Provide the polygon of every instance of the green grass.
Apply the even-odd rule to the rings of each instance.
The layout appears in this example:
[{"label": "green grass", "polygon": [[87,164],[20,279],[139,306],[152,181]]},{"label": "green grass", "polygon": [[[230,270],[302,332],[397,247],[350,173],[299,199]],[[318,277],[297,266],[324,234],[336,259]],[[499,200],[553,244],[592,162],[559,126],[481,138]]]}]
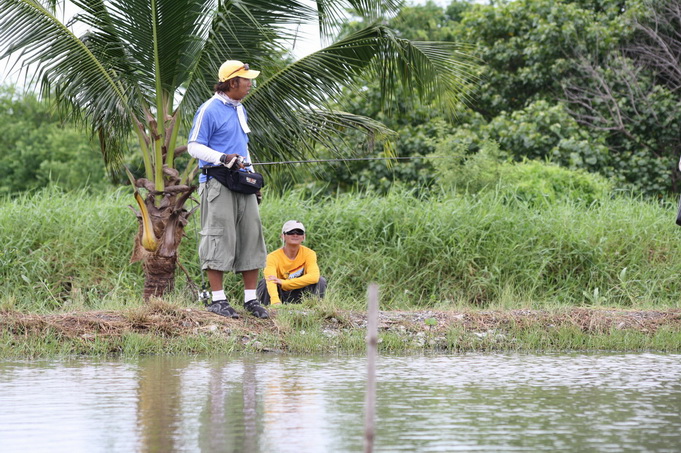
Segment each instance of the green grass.
[{"label": "green grass", "polygon": [[[590,206],[565,201],[540,207],[511,202],[493,192],[464,196],[433,192],[429,198],[416,198],[408,190],[396,190],[384,197],[350,195],[310,200],[294,192],[280,198],[266,193],[261,212],[269,251],[280,246],[279,235],[281,224],[292,217],[305,223],[308,230],[306,244],[316,250],[323,275],[329,280],[327,308],[360,309],[364,307],[368,282],[379,282],[382,309],[451,308],[538,308],[568,306],[643,308],[679,307],[681,303],[681,252],[680,229],[673,222],[675,204],[624,197],[603,200]],[[39,312],[102,309],[123,309],[140,305],[143,279],[140,265],[128,263],[137,223],[128,206],[134,201],[126,190],[104,195],[50,191],[0,201],[0,309]],[[190,219],[180,251],[180,260],[195,282],[201,280],[196,254],[197,219]],[[195,292],[187,285],[185,276],[178,268],[175,291],[167,299],[187,306],[196,305]],[[240,301],[242,288],[239,276],[229,274],[224,281],[230,297]]]},{"label": "green grass", "polygon": [[149,334],[128,333],[120,337],[110,337],[97,335],[87,338],[70,338],[54,333],[47,332],[40,335],[32,335],[24,337],[16,337],[4,331],[0,337],[0,357],[17,357],[28,358],[51,357],[67,357],[81,355],[100,357],[136,357],[144,355],[203,355],[228,354],[245,349],[237,345],[235,339],[206,335],[176,338],[166,338]]},{"label": "green grass", "polygon": [[[365,328],[327,329],[319,317],[319,311],[307,310],[311,322],[300,322],[301,315],[292,310],[288,314],[280,311],[276,321],[282,325],[276,333],[272,330],[252,331],[241,326],[227,333],[220,329],[175,337],[162,335],[158,332],[128,332],[118,336],[95,334],[79,337],[67,336],[50,329],[25,335],[4,331],[0,333],[0,358],[12,358],[67,357],[81,355],[100,357],[136,357],[146,355],[198,355],[202,356],[257,353],[330,354],[362,354],[366,352]],[[519,327],[512,324],[489,330],[476,330],[457,325],[444,332],[417,331],[398,329],[379,332],[379,351],[383,354],[397,354],[431,352],[514,352],[615,351],[651,351],[677,353],[681,352],[681,331],[675,326],[663,326],[651,333],[630,329],[616,329],[588,333],[573,325],[546,326],[539,323],[528,327]]]},{"label": "green grass", "polygon": [[573,326],[560,326],[549,330],[545,326],[537,325],[530,328],[520,329],[511,328],[505,331],[477,332],[467,331],[459,327],[453,328],[446,334],[445,341],[439,344],[438,348],[457,352],[492,351],[551,352],[570,351],[644,351],[677,352],[681,351],[681,332],[667,327],[662,328],[653,334],[627,329],[619,330],[615,329],[606,332],[588,333]]},{"label": "green grass", "polygon": [[[71,337],[48,327],[39,334],[0,331],[0,357],[87,356],[135,356],[151,354],[213,354],[282,351],[293,353],[364,353],[365,329],[351,326],[346,310],[365,310],[367,284],[379,282],[381,309],[422,309],[457,310],[533,308],[551,310],[574,306],[649,309],[680,308],[681,230],[674,224],[675,204],[620,196],[587,205],[566,200],[538,207],[492,191],[471,195],[433,193],[423,199],[402,188],[382,197],[357,194],[311,200],[293,191],[280,198],[267,193],[261,211],[269,251],[280,246],[280,224],[291,218],[304,222],[308,231],[306,244],[317,251],[322,274],[330,281],[326,300],[305,302],[301,305],[277,307],[277,330],[252,331],[250,318],[232,332],[205,330],[178,338],[161,332],[129,332],[116,337],[99,334]],[[143,279],[140,265],[128,262],[138,224],[128,206],[134,201],[126,190],[100,195],[46,191],[0,202],[0,312],[51,313],[92,310],[119,310],[130,323],[143,322],[149,311],[141,299]],[[381,330],[379,348],[382,353],[425,351],[503,351],[632,350],[681,351],[681,333],[671,325],[650,333],[627,329],[588,333],[570,325],[550,327],[539,324],[528,327],[509,325],[502,331],[474,331],[458,326],[443,333],[424,325],[423,332]],[[198,218],[190,219],[180,251],[180,260],[194,281],[201,282],[196,250]],[[178,268],[175,290],[164,299],[172,307],[197,307],[196,294]],[[242,300],[240,276],[226,275],[226,290],[231,300]]]},{"label": "green grass", "polygon": [[647,201],[625,198],[612,199],[589,207],[564,202],[537,209],[520,204],[510,205],[492,193],[476,197],[447,196],[416,199],[403,191],[381,198],[343,197],[327,200],[322,207],[306,211],[303,201],[289,199],[275,218],[286,217],[285,212],[298,212],[310,231],[308,241],[317,252],[325,274],[329,274],[332,289],[355,300],[362,299],[368,282],[375,281],[381,285],[382,300],[391,308],[434,307],[535,307],[569,305],[639,307],[678,306],[680,293],[676,281],[680,269],[678,229],[673,223],[670,207]]}]

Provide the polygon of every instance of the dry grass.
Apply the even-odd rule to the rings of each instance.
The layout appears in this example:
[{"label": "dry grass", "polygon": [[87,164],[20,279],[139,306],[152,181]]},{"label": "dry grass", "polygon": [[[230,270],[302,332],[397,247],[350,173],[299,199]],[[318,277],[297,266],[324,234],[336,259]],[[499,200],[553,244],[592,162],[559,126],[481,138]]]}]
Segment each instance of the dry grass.
[{"label": "dry grass", "polygon": [[[616,329],[627,329],[647,333],[653,333],[663,326],[681,330],[681,309],[653,310],[593,309],[587,308],[571,308],[558,310],[495,310],[456,312],[448,311],[419,311],[405,312],[401,311],[381,312],[379,328],[383,330],[392,330],[400,326],[412,330],[445,331],[457,326],[472,331],[487,331],[493,329],[507,330],[509,328],[521,329],[541,326],[548,327],[575,327],[585,333],[603,333]],[[356,313],[352,318],[358,327],[366,324],[365,314]],[[432,318],[434,322],[426,323]]]},{"label": "dry grass", "polygon": [[[283,332],[275,309],[271,310],[272,318],[268,320],[259,320],[243,314],[241,319],[234,320],[218,316],[201,309],[175,306],[161,301],[155,301],[146,306],[127,311],[90,311],[42,315],[8,311],[0,312],[0,330],[16,336],[39,336],[47,332],[70,338],[121,336],[128,333],[148,334],[164,337],[187,337],[217,330],[240,334],[255,335],[266,333],[277,336]],[[573,327],[587,334],[601,334],[617,329],[653,334],[663,326],[676,331],[681,330],[681,309],[655,310],[629,310],[572,308],[563,310],[447,311],[380,311],[379,328],[382,332],[425,332],[434,333],[445,332],[453,328],[461,328],[467,331],[512,330],[542,327],[548,328]],[[357,311],[339,311],[339,317],[327,317],[321,321],[325,330],[363,329],[366,325],[366,313]]]}]

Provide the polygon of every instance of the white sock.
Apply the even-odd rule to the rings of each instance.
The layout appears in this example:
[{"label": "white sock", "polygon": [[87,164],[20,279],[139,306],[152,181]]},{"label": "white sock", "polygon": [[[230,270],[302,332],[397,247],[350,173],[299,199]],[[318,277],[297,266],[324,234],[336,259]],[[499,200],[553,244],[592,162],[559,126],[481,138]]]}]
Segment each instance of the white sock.
[{"label": "white sock", "polygon": [[221,300],[226,300],[226,297],[223,289],[219,291],[212,291],[212,300],[213,302]]},{"label": "white sock", "polygon": [[244,301],[247,302],[249,301],[257,298],[256,291],[257,290],[254,289],[250,290],[245,290],[244,293],[245,297]]}]

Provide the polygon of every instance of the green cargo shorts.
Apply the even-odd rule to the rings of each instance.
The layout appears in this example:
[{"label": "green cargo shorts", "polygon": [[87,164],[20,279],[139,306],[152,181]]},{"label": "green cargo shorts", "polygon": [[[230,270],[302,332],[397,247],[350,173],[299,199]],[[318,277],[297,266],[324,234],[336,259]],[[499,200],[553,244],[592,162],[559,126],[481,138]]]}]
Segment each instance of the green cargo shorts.
[{"label": "green cargo shorts", "polygon": [[199,191],[201,198],[201,227],[199,249],[199,256],[202,268],[226,272],[239,272],[264,268],[266,261],[266,249],[261,221],[256,196],[252,194],[248,195],[231,191],[212,177],[205,183],[200,184]]}]

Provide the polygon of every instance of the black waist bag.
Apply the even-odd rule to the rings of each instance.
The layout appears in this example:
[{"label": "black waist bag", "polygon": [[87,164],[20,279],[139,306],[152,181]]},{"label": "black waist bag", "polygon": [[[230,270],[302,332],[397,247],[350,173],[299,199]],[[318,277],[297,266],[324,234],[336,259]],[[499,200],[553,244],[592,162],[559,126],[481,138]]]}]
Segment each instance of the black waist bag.
[{"label": "black waist bag", "polygon": [[260,190],[264,185],[263,175],[259,173],[234,170],[229,169],[223,166],[217,166],[202,169],[203,174],[213,177],[231,191],[247,194],[254,194]]}]

